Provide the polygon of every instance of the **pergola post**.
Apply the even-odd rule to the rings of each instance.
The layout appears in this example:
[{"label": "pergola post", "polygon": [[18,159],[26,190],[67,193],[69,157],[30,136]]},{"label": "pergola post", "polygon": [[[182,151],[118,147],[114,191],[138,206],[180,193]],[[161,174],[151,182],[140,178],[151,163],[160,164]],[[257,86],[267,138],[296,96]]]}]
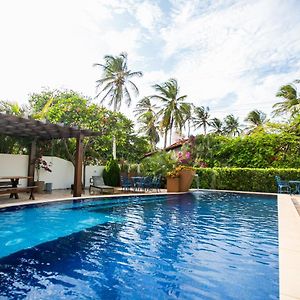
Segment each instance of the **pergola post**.
[{"label": "pergola post", "polygon": [[79,134],[77,137],[76,146],[75,166],[74,179],[74,185],[73,196],[76,197],[80,197],[82,193],[82,174],[83,154],[83,140],[84,136],[83,134]]},{"label": "pergola post", "polygon": [[31,143],[30,150],[29,148],[28,166],[28,177],[30,177],[27,181],[27,186],[33,186],[34,180],[35,167],[36,151],[36,139],[34,139]]}]

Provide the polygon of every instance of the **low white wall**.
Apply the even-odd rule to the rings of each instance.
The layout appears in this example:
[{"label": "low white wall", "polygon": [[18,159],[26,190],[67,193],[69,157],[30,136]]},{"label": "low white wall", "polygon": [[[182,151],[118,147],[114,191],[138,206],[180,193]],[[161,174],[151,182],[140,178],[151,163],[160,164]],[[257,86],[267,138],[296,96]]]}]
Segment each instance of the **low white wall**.
[{"label": "low white wall", "polygon": [[[0,177],[3,176],[27,176],[28,168],[28,156],[26,155],[16,155],[4,154],[0,154]],[[20,182],[21,186],[26,186],[27,182],[27,180],[21,179]]]},{"label": "low white wall", "polygon": [[[48,172],[43,169],[40,169],[39,174],[39,180],[45,181],[53,184],[52,189],[63,189],[70,188],[73,183],[74,179],[74,168],[71,162],[57,157],[44,156],[43,158],[48,164],[51,163],[52,164],[51,168],[52,172]],[[28,155],[22,155],[0,154],[0,176],[27,176],[28,166]],[[101,176],[103,172],[104,166],[87,166],[86,171],[85,182],[87,188],[89,185],[89,181],[92,176]],[[20,180],[20,185],[24,187],[27,183],[27,180],[22,179],[24,180]],[[37,180],[37,174],[35,171],[35,180]]]},{"label": "low white wall", "polygon": [[[71,162],[68,161],[60,158],[55,157],[43,156],[43,158],[48,164],[50,163],[53,165],[49,168],[53,171],[49,172],[43,169],[39,169],[39,180],[51,183],[53,184],[52,187],[54,189],[61,189],[70,188],[72,183],[74,182],[74,168]],[[35,179],[37,178],[37,174],[35,171]]]}]

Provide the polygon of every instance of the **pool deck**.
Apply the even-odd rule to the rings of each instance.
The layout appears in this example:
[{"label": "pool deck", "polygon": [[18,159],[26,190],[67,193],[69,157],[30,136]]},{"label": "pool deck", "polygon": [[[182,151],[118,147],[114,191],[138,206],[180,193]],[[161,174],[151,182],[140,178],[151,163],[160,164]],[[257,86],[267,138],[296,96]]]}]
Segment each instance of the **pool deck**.
[{"label": "pool deck", "polygon": [[300,214],[300,196],[280,194],[278,197],[278,210],[279,232],[279,260],[280,298],[281,300],[296,299],[300,299]]},{"label": "pool deck", "polygon": [[[285,300],[300,299],[300,195],[296,195],[278,194],[278,213],[279,247],[279,272],[280,294],[280,299]],[[50,194],[36,194],[36,200],[28,200],[28,194],[20,194],[20,199],[8,199],[8,197],[0,197],[0,209],[10,207],[22,205],[48,203],[60,201],[66,201],[85,198],[95,199],[111,197],[130,196],[161,194],[166,194],[166,190],[162,190],[158,193],[154,192],[140,193],[125,193],[118,189],[114,195],[90,195],[87,190],[81,197],[73,198],[70,190],[55,190]],[[231,192],[253,194],[276,195],[276,194],[229,191],[221,191],[224,192]],[[172,193],[176,195],[181,193]]]}]

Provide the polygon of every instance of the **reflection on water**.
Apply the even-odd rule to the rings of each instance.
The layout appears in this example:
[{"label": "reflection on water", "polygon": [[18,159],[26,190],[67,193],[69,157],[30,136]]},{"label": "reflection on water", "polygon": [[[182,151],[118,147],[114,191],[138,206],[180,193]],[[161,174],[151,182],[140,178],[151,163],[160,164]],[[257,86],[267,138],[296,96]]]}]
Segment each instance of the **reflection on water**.
[{"label": "reflection on water", "polygon": [[177,196],[160,196],[157,200],[153,197],[136,198],[129,203],[123,201],[110,204],[84,203],[58,208],[71,215],[79,211],[93,215],[109,216],[121,221],[111,221],[100,224],[10,255],[0,260],[0,295],[7,297],[45,299],[49,298],[88,299],[166,299],[170,298],[191,299],[278,299],[278,256],[277,207],[275,199],[255,196],[215,193],[195,193]]}]

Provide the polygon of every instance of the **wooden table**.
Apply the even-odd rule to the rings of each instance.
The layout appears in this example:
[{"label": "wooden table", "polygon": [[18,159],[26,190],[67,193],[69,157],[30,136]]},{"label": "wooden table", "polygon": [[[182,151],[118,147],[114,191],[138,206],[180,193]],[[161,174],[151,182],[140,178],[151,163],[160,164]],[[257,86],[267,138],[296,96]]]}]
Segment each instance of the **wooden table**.
[{"label": "wooden table", "polygon": [[[0,181],[6,179],[10,180],[11,184],[12,189],[13,188],[17,188],[20,179],[28,179],[33,178],[30,176],[1,176],[0,179]],[[10,194],[10,198],[13,198],[15,196],[16,199],[20,198],[18,197],[18,193],[17,192],[13,192]]]}]

